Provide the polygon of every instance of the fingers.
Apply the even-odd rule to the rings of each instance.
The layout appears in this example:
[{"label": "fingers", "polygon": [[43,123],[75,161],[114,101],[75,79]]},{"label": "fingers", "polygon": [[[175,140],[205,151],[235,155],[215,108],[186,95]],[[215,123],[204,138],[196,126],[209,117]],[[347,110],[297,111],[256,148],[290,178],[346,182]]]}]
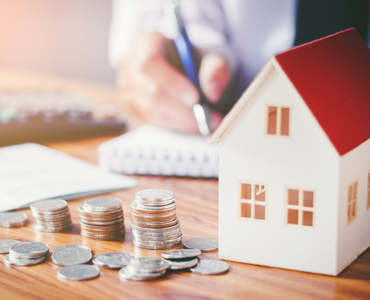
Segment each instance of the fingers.
[{"label": "fingers", "polygon": [[211,102],[216,102],[220,97],[223,91],[226,87],[229,81],[230,77],[229,69],[225,60],[219,55],[213,53],[209,53],[204,56],[201,63],[199,74],[201,87],[204,93]]}]

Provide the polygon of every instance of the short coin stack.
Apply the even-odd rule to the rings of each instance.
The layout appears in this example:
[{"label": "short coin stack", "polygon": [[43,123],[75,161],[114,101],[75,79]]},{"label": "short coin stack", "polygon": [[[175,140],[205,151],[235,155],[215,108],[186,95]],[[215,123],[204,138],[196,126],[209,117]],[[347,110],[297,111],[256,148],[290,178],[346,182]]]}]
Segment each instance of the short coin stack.
[{"label": "short coin stack", "polygon": [[119,275],[121,279],[138,280],[148,280],[153,279],[165,274],[167,269],[170,267],[169,263],[163,259],[152,257],[147,257],[143,258],[133,258],[129,261],[128,265],[119,270]]},{"label": "short coin stack", "polygon": [[34,265],[44,261],[47,256],[49,252],[49,247],[47,244],[39,242],[21,242],[15,244],[11,246],[9,250],[9,254],[5,256],[4,260],[6,264],[21,266],[25,266]]},{"label": "short coin stack", "polygon": [[66,201],[61,199],[54,199],[50,200],[44,200],[33,203],[30,206],[33,216],[35,220],[34,227],[36,230],[48,232],[59,232],[68,229],[72,228],[72,222],[68,205]]},{"label": "short coin stack", "polygon": [[136,192],[135,200],[130,203],[130,216],[131,220],[130,224],[132,235],[132,241],[135,246],[148,249],[166,249],[175,247],[181,244],[182,233],[180,228],[180,224],[176,216],[176,211],[175,196],[171,191],[159,189],[147,189]]},{"label": "short coin stack", "polygon": [[120,237],[125,234],[124,217],[122,207],[122,203],[120,199],[109,197],[100,197],[96,198],[91,198],[85,201],[82,205],[78,206],[79,215],[80,219],[81,235],[95,239],[106,240],[112,240]]}]

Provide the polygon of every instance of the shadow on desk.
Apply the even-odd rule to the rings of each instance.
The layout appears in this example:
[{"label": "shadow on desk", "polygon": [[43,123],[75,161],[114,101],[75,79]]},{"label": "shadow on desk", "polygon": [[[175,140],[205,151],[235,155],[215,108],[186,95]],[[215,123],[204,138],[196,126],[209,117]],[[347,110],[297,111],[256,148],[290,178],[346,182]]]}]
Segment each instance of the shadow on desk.
[{"label": "shadow on desk", "polygon": [[369,248],[364,252],[352,263],[338,275],[338,278],[345,278],[370,281],[370,248]]}]

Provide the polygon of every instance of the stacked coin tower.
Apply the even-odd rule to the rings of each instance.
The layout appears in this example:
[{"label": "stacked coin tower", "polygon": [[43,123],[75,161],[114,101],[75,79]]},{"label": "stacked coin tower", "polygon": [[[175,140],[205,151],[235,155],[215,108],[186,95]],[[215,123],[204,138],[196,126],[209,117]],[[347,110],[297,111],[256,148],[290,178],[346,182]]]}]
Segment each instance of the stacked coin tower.
[{"label": "stacked coin tower", "polygon": [[37,230],[49,232],[59,232],[71,228],[72,222],[67,202],[61,199],[55,199],[51,200],[44,200],[33,203],[30,206],[33,216],[35,220],[34,227]]},{"label": "stacked coin tower", "polygon": [[171,191],[159,189],[147,189],[136,192],[135,200],[130,203],[130,216],[131,220],[130,224],[132,235],[132,241],[135,246],[148,249],[166,249],[175,247],[181,244],[182,233],[180,228],[180,224],[176,216],[176,211],[175,196]]},{"label": "stacked coin tower", "polygon": [[122,207],[122,203],[120,199],[108,197],[99,197],[97,198],[91,198],[85,201],[82,205],[78,206],[80,220],[81,234],[87,237],[103,240],[112,240],[120,237],[125,234],[124,217]]},{"label": "stacked coin tower", "polygon": [[21,242],[15,244],[10,247],[8,256],[7,254],[4,259],[5,263],[14,265],[23,266],[34,265],[44,261],[47,256],[49,252],[49,247],[47,244],[39,242]]}]

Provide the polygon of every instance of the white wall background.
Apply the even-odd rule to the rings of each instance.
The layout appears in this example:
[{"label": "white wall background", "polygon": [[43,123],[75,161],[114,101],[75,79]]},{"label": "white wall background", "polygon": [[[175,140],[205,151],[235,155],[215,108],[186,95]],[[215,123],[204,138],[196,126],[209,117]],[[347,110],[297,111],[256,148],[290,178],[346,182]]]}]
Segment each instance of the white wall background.
[{"label": "white wall background", "polygon": [[109,66],[107,45],[111,13],[111,0],[0,0],[0,67],[7,67],[92,81],[114,84],[115,80],[115,71]]}]

